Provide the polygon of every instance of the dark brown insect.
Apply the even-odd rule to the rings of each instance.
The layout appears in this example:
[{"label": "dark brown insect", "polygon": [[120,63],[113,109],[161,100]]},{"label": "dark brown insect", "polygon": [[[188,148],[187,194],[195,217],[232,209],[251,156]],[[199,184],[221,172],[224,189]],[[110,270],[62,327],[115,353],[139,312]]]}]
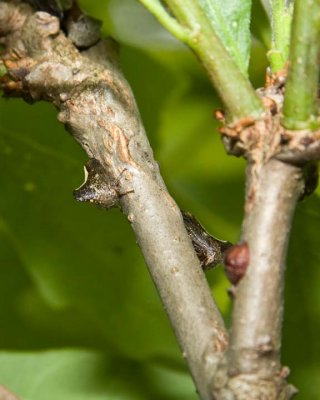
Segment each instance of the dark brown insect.
[{"label": "dark brown insect", "polygon": [[250,259],[249,246],[246,241],[242,241],[237,244],[230,247],[226,252],[224,258],[225,271],[228,278],[233,285],[237,285],[240,280],[242,279],[246,272]]},{"label": "dark brown insect", "polygon": [[203,269],[203,270],[207,270],[214,267],[219,264],[222,264],[225,251],[233,245],[230,242],[217,239],[212,236],[206,231],[195,217],[191,214],[187,212],[182,211],[184,223],[197,255]]},{"label": "dark brown insect", "polygon": [[120,175],[117,180],[111,180],[109,176],[106,173],[101,163],[97,159],[93,158],[88,161],[85,167],[85,181],[78,189],[74,190],[73,194],[76,200],[82,202],[91,202],[100,207],[108,209],[118,205],[119,199],[123,194],[120,194],[118,188],[120,179],[123,172]]}]

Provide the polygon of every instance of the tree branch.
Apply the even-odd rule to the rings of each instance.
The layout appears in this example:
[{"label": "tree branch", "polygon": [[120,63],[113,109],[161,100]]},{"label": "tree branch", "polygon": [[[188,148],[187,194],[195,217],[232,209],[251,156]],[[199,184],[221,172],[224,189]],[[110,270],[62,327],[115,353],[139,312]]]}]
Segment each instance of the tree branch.
[{"label": "tree branch", "polygon": [[[283,311],[284,266],[292,218],[298,198],[314,188],[312,168],[304,172],[302,166],[312,157],[316,158],[319,153],[319,132],[285,130],[281,125],[283,98],[283,87],[276,80],[259,91],[266,108],[264,120],[257,121],[247,120],[239,121],[234,125],[221,128],[228,151],[238,155],[244,155],[248,162],[246,182],[246,193],[245,212],[241,240],[238,245],[231,248],[225,259],[225,267],[228,275],[236,283],[241,279],[239,285],[234,288],[234,305],[231,334],[227,357],[222,365],[227,371],[228,379],[222,389],[216,385],[215,392],[217,398],[232,398],[230,393],[236,393],[239,398],[290,399],[296,391],[294,387],[285,383],[289,372],[287,367],[282,368],[280,362],[281,330]],[[289,164],[279,160],[286,157]]]},{"label": "tree branch", "polygon": [[[131,89],[119,70],[109,45],[101,42],[81,53],[59,28],[59,19],[44,12],[33,13],[25,4],[0,2],[0,23],[2,39],[7,48],[3,58],[8,74],[1,79],[3,89],[9,95],[22,96],[29,101],[45,100],[54,104],[59,110],[59,118],[85,150],[90,158],[97,160],[92,165],[100,165],[108,178],[104,182],[112,195],[108,204],[119,202],[133,228],[151,274],[173,326],[184,356],[189,366],[200,396],[205,400],[212,398],[208,384],[227,345],[227,335],[219,312],[213,300],[205,278],[185,228],[179,208],[167,192],[147,139]],[[93,188],[100,195],[93,200],[98,203],[110,193],[101,193],[99,187]],[[96,177],[101,173],[96,169]]]},{"label": "tree branch", "polygon": [[237,289],[232,321],[232,331],[229,350],[229,374],[242,383],[251,378],[252,382],[251,389],[252,398],[289,398],[293,388],[284,384],[280,362],[281,331],[283,312],[283,286],[285,258],[292,217],[298,197],[302,193],[303,183],[301,171],[298,167],[288,165],[276,160],[271,160],[257,171],[255,164],[249,163],[247,174],[248,183],[246,194],[246,207],[241,238],[249,244],[249,264],[247,272]]}]

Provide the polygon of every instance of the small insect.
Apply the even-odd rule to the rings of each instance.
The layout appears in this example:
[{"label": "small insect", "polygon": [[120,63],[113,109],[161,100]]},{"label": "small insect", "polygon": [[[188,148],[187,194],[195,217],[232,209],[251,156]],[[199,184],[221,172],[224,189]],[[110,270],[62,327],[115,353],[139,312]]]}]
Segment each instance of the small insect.
[{"label": "small insect", "polygon": [[207,270],[214,267],[219,264],[223,264],[224,252],[233,245],[230,242],[217,239],[212,236],[206,231],[195,217],[191,214],[187,212],[182,211],[183,218],[185,226],[203,270]]},{"label": "small insect", "polygon": [[92,157],[85,166],[85,181],[79,188],[74,190],[73,194],[76,200],[82,202],[89,202],[99,206],[99,207],[108,209],[119,205],[119,201],[120,197],[133,191],[129,191],[125,193],[119,193],[119,181],[125,169],[124,169],[116,180],[111,180],[109,176],[106,173],[101,163],[96,159]]}]

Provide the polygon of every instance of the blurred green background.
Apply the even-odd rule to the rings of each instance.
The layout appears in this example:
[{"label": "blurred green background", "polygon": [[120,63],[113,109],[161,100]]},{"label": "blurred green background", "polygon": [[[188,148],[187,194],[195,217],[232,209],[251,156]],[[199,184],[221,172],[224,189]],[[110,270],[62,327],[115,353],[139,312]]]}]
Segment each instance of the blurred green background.
[{"label": "blurred green background", "polygon": [[[83,165],[86,161],[86,155],[57,121],[55,108],[42,102],[31,106],[17,99],[0,99],[0,106],[0,335],[0,381],[24,400],[179,400],[193,400],[197,397],[165,315],[129,226],[118,210],[103,211],[74,201],[71,191],[83,181]],[[81,0],[82,7],[89,13],[104,20],[103,32],[112,34],[121,44],[121,59],[124,72],[132,86],[156,157],[170,192],[181,207],[194,213],[213,235],[231,241],[237,241],[241,224],[244,190],[244,161],[225,155],[212,113],[220,104],[203,71],[191,53],[161,28],[153,18],[134,0],[93,1]],[[320,298],[319,240],[320,200],[315,193],[311,198],[299,204],[294,223],[286,275],[286,306],[284,326],[283,363],[293,369],[290,379],[300,390],[300,399],[319,400],[320,348]],[[228,285],[221,267],[206,274],[227,323],[230,316],[231,304],[226,292]],[[250,74],[255,86],[262,85],[266,64],[263,46],[253,40]]]}]

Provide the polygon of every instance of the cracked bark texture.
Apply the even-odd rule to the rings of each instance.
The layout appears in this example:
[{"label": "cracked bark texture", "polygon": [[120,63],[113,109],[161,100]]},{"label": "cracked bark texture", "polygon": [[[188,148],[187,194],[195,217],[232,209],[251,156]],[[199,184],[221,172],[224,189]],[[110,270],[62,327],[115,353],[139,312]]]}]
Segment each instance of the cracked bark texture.
[{"label": "cracked bark texture", "polygon": [[132,226],[150,272],[172,324],[184,357],[189,367],[201,398],[212,399],[209,384],[218,361],[227,344],[227,335],[219,312],[216,306],[184,225],[180,210],[167,191],[154,158],[132,93],[118,66],[112,41],[100,42],[85,51],[79,51],[60,29],[59,19],[42,11],[35,13],[26,4],[2,2],[0,6],[0,33],[7,47],[3,59],[10,78],[1,85],[8,95],[22,96],[29,101],[45,100],[54,104],[59,111],[58,118],[85,150],[89,157],[98,160],[111,180],[115,181],[119,178],[119,192],[128,193],[120,197],[121,208]]}]

